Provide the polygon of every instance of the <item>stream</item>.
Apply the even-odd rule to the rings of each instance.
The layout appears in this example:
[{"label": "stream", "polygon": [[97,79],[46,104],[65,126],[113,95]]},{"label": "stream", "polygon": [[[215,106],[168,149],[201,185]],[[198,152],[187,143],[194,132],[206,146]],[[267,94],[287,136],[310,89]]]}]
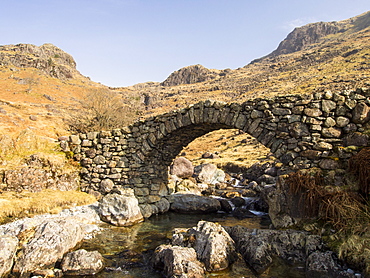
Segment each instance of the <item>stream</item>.
[{"label": "stream", "polygon": [[[160,272],[150,267],[150,258],[155,248],[161,244],[169,243],[174,228],[188,228],[196,226],[198,221],[202,220],[216,222],[224,226],[231,226],[240,225],[250,228],[267,229],[271,223],[268,217],[256,217],[252,218],[238,219],[228,214],[222,213],[218,213],[202,215],[190,214],[180,214],[172,212],[168,212],[164,214],[153,216],[143,222],[130,227],[117,227],[106,224],[102,225],[102,231],[93,238],[85,241],[81,247],[82,248],[90,251],[97,250],[103,255],[106,261],[106,266],[104,270],[93,277],[100,278],[126,278],[130,277],[151,278],[160,278],[164,277]],[[281,264],[275,267],[273,272],[259,277],[272,277],[297,278],[304,277],[300,266],[285,266]],[[221,278],[242,277],[257,277],[248,269],[243,266],[239,267],[236,265],[231,268],[220,272],[208,273],[206,277],[217,277]],[[77,276],[66,276],[72,278],[77,278]]]}]

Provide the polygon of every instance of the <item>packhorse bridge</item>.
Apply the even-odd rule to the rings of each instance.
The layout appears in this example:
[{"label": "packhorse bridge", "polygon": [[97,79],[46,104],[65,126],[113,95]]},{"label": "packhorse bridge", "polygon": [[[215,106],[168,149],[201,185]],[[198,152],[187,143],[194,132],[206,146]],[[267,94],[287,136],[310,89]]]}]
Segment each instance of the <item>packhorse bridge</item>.
[{"label": "packhorse bridge", "polygon": [[364,134],[364,124],[370,120],[370,90],[360,89],[354,91],[335,93],[328,92],[309,95],[289,95],[266,99],[255,99],[242,103],[226,103],[209,100],[203,101],[185,108],[139,121],[127,127],[110,131],[103,131],[69,136],[68,141],[62,141],[61,145],[64,151],[71,151],[82,166],[81,179],[81,189],[85,191],[98,191],[104,194],[113,186],[133,188],[140,204],[160,207],[161,199],[168,195],[167,185],[168,181],[168,167],[185,146],[198,137],[217,129],[239,129],[252,136],[271,150],[272,154],[283,163],[294,170],[313,167],[319,167],[325,170],[346,168],[347,160],[354,154],[347,152],[349,146],[368,146],[368,136]]}]

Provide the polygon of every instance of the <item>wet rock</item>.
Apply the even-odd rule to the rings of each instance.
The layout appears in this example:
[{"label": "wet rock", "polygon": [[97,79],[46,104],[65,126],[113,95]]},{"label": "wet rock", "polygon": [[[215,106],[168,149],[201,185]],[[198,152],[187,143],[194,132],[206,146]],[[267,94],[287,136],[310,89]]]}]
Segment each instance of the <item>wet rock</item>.
[{"label": "wet rock", "polygon": [[301,263],[306,261],[308,255],[315,251],[323,248],[323,244],[319,236],[311,235],[304,232],[289,230],[284,231],[272,230],[266,230],[250,229],[239,226],[235,226],[227,229],[227,231],[235,242],[237,251],[241,253],[244,259],[258,274],[262,274],[268,267],[272,265],[274,258],[279,258],[288,263]]},{"label": "wet rock", "polygon": [[165,198],[161,198],[161,200],[155,203],[155,205],[158,209],[158,211],[159,213],[163,213],[168,211],[170,207],[170,205],[169,201]]},{"label": "wet rock", "polygon": [[170,167],[170,173],[171,175],[175,175],[180,178],[188,178],[192,176],[194,172],[194,167],[190,161],[184,157],[179,157],[175,159]]},{"label": "wet rock", "polygon": [[316,251],[309,255],[306,262],[306,277],[324,278],[329,277],[353,278],[355,277],[354,273],[348,272],[342,269],[337,260],[337,259],[332,251],[328,251],[324,252]]},{"label": "wet rock", "polygon": [[135,224],[144,220],[143,216],[140,210],[137,198],[135,197],[132,189],[128,189],[121,193],[125,195],[115,194],[109,194],[103,197],[99,202],[99,213],[102,220],[116,226],[129,226]]},{"label": "wet rock", "polygon": [[64,274],[69,275],[94,275],[100,272],[104,268],[104,264],[102,255],[97,251],[93,251],[89,252],[83,249],[82,249],[66,254],[63,259],[61,265],[62,270]]},{"label": "wet rock", "polygon": [[184,213],[206,213],[217,212],[221,207],[220,202],[216,199],[210,197],[200,196],[192,194],[172,194],[169,199],[171,205],[170,209],[177,212]]},{"label": "wet rock", "polygon": [[225,199],[219,199],[219,201],[221,205],[221,210],[228,213],[232,211],[233,209],[229,201]]},{"label": "wet rock", "polygon": [[58,278],[63,277],[63,273],[62,270],[55,268],[53,269],[41,269],[37,270],[32,273],[32,278],[38,277],[37,278],[53,277]]},{"label": "wet rock", "polygon": [[4,236],[5,237],[0,237],[0,277],[2,277],[9,273],[13,265],[13,263],[15,256],[18,244],[18,240],[16,237]]},{"label": "wet rock", "polygon": [[249,211],[250,210],[244,207],[238,207],[234,209],[232,213],[233,216],[239,219],[251,218],[255,217],[255,215]]},{"label": "wet rock", "polygon": [[204,277],[205,273],[203,264],[197,260],[197,255],[194,249],[192,248],[178,246],[164,245],[159,245],[155,250],[152,263],[155,268],[163,269],[163,271],[166,277],[181,278],[199,278]]},{"label": "wet rock", "polygon": [[246,204],[244,198],[240,197],[235,197],[230,200],[236,207],[240,207]]},{"label": "wet rock", "polygon": [[34,231],[29,229],[28,233],[30,234],[30,240],[24,244],[18,256],[13,269],[13,273],[19,276],[29,274],[36,270],[51,267],[67,253],[70,249],[74,248],[77,244],[83,240],[85,234],[81,226],[82,225],[72,218],[49,220],[36,227]]}]

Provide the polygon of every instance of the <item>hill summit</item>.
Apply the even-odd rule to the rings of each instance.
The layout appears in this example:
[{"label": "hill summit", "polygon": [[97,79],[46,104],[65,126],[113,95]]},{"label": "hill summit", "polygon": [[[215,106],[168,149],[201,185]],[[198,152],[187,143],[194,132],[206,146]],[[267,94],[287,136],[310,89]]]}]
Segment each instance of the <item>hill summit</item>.
[{"label": "hill summit", "polygon": [[80,78],[83,76],[76,70],[76,63],[73,57],[59,48],[49,43],[47,43],[40,46],[36,46],[31,44],[21,44],[0,46],[0,65],[5,66],[13,66],[23,68],[35,68],[52,77],[63,79]]}]

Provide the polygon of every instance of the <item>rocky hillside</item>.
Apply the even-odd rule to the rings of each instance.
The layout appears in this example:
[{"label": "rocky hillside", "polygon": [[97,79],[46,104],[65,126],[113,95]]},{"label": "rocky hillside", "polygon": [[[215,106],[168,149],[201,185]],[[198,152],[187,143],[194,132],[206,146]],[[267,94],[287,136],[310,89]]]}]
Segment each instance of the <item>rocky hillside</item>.
[{"label": "rocky hillside", "polygon": [[13,66],[21,68],[35,68],[52,77],[61,79],[84,78],[76,69],[76,63],[72,56],[59,48],[49,43],[47,43],[39,47],[31,44],[26,44],[8,45],[0,46],[0,65],[9,67]]},{"label": "rocky hillside", "polygon": [[309,24],[295,29],[282,41],[277,49],[264,57],[257,59],[245,66],[234,70],[228,69],[222,70],[208,69],[200,65],[189,66],[175,71],[163,82],[149,82],[121,88],[109,88],[101,84],[93,82],[78,72],[73,57],[52,44],[38,46],[23,44],[0,46],[0,118],[2,122],[0,133],[11,133],[26,129],[54,138],[69,132],[64,120],[69,117],[74,110],[79,109],[82,100],[92,93],[100,90],[109,91],[119,96],[127,103],[133,99],[145,107],[146,115],[151,115],[166,112],[174,108],[179,108],[206,99],[242,102],[254,97],[267,97],[275,95],[309,93],[328,90],[337,91],[347,90],[370,86],[370,11],[356,17],[338,22],[322,22]]},{"label": "rocky hillside", "polygon": [[309,93],[328,90],[332,91],[354,89],[358,87],[370,87],[370,72],[370,11],[356,17],[338,22],[322,22],[309,24],[295,29],[282,41],[277,49],[264,57],[255,60],[243,67],[235,70],[223,70],[207,76],[207,80],[202,81],[194,77],[189,83],[190,73],[196,72],[193,67],[184,68],[172,73],[166,81],[161,84],[155,83],[140,87],[129,87],[128,89],[144,94],[151,100],[149,112],[160,113],[175,107],[181,107],[208,98],[225,101],[244,101],[253,97],[264,97],[282,94]]},{"label": "rocky hillside", "polygon": [[59,136],[67,134],[71,132],[66,121],[74,117],[74,113],[80,110],[81,106],[93,96],[108,92],[110,97],[116,96],[125,103],[133,98],[132,94],[126,95],[126,89],[113,90],[82,75],[76,68],[76,63],[72,56],[52,44],[45,44],[41,46],[37,46],[30,44],[0,45],[0,119],[1,123],[0,130],[0,146],[4,136],[11,136],[26,132],[55,139]]}]

